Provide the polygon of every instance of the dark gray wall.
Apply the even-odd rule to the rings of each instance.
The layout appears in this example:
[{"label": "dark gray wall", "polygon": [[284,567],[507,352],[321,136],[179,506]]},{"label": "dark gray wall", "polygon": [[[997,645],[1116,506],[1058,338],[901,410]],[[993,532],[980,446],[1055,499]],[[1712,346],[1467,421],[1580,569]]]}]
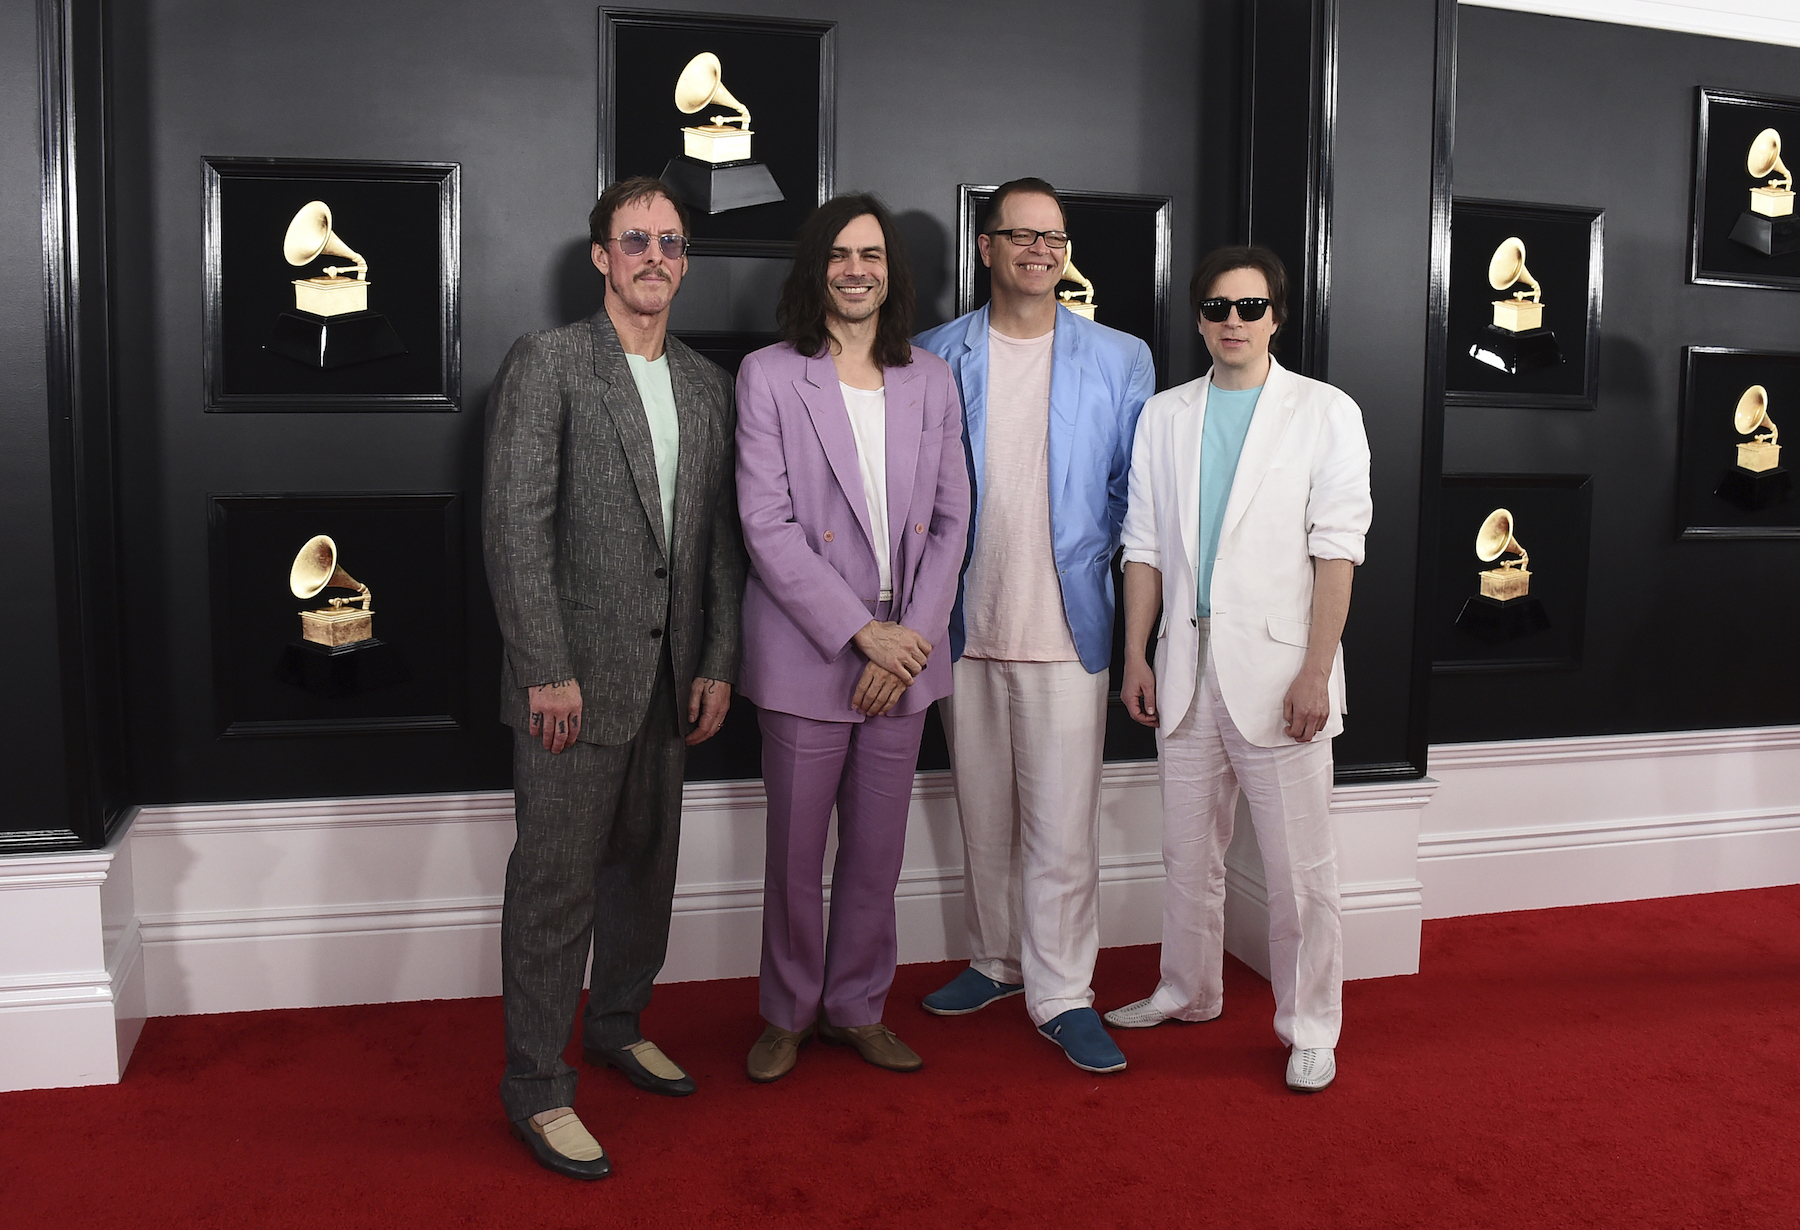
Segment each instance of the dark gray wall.
[{"label": "dark gray wall", "polygon": [[1522,738],[1800,722],[1800,641],[1788,633],[1800,600],[1800,541],[1677,541],[1675,503],[1681,349],[1685,344],[1800,350],[1800,293],[1686,284],[1697,86],[1800,95],[1800,49],[1468,7],[1461,16],[1453,186],[1457,195],[1605,207],[1606,253],[1599,398],[1596,412],[1453,408],[1446,413],[1445,470],[1592,473],[1594,508],[1585,661],[1577,672],[1436,677],[1431,708],[1433,741]]},{"label": "dark gray wall", "polygon": [[9,293],[0,297],[0,534],[5,542],[4,586],[0,586],[0,637],[6,646],[0,677],[0,742],[8,769],[6,790],[0,793],[0,833],[68,827],[51,499],[51,453],[47,396],[42,232],[39,226],[42,169],[36,5],[17,3],[0,6],[0,215],[9,221],[0,231],[0,266],[9,272]]},{"label": "dark gray wall", "polygon": [[[128,650],[135,792],[142,801],[475,788],[506,783],[506,742],[494,718],[497,647],[470,523],[469,723],[461,734],[219,741],[213,725],[205,513],[207,491],[477,490],[481,415],[492,372],[517,334],[563,323],[593,309],[597,289],[585,267],[584,219],[595,192],[596,6],[581,0],[500,5],[464,0],[369,5],[336,0],[311,6],[303,23],[284,10],[218,0],[158,0],[117,13],[119,430],[125,554],[133,614]],[[986,4],[682,0],[678,7],[838,20],[838,187],[880,192],[907,221],[940,317],[951,311],[956,185],[1038,173],[1067,188],[1167,194],[1176,198],[1174,269],[1190,269],[1198,252],[1201,10],[1185,0],[1131,0],[1099,6],[1076,0],[1011,0]],[[463,413],[454,415],[205,415],[200,373],[201,159],[207,155],[433,160],[463,164]],[[681,328],[729,328],[751,323],[740,302],[771,280],[754,262],[697,262],[679,303]],[[1193,331],[1172,330],[1171,377],[1197,375]]]}]

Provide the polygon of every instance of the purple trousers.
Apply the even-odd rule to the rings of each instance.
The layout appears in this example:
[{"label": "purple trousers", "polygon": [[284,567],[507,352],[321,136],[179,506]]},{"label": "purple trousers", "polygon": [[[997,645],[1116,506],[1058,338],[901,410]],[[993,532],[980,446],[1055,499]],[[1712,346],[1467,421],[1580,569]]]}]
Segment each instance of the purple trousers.
[{"label": "purple trousers", "polygon": [[[872,717],[859,723],[822,721],[760,709],[764,778],[768,801],[760,1008],[766,1022],[798,1032],[812,1026],[822,1009],[831,1024],[847,1027],[878,1023],[894,976],[897,954],[894,894],[902,861],[912,786],[926,714]],[[837,807],[839,847],[833,871],[829,936],[825,935],[822,878],[823,860],[833,805]]]}]

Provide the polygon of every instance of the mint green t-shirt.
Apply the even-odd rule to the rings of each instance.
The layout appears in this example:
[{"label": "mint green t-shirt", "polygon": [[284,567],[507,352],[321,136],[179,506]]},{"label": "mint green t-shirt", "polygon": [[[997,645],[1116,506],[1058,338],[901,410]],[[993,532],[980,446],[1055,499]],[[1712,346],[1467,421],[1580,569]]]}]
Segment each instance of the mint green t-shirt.
[{"label": "mint green t-shirt", "polygon": [[671,549],[675,490],[679,450],[679,428],[666,353],[654,361],[638,355],[627,353],[626,357],[648,419],[656,466],[661,507],[665,549]]},{"label": "mint green t-shirt", "polygon": [[1210,588],[1225,513],[1237,468],[1262,386],[1244,390],[1208,388],[1200,454],[1200,506],[1197,614],[1203,618],[1211,617]]}]

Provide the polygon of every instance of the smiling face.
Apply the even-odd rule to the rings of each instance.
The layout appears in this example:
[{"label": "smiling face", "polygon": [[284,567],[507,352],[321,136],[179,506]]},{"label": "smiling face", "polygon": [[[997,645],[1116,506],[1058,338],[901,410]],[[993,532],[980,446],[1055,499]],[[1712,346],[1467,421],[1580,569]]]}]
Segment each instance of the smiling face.
[{"label": "smiling face", "polygon": [[[1213,322],[1200,317],[1199,330],[1214,363],[1213,383],[1227,389],[1256,387],[1262,383],[1269,369],[1269,346],[1278,326],[1271,306],[1257,321],[1243,322],[1234,307],[1223,322]],[[1241,267],[1226,272],[1214,281],[1204,297],[1235,300],[1243,298],[1269,298],[1270,291],[1264,274],[1255,268]]]},{"label": "smiling face", "polygon": [[855,324],[874,318],[887,296],[888,274],[886,240],[880,224],[875,215],[863,214],[851,220],[833,240],[826,269],[828,329],[839,322]]},{"label": "smiling face", "polygon": [[[620,306],[634,315],[653,316],[666,314],[688,266],[686,256],[672,262],[664,257],[654,236],[683,233],[678,214],[667,198],[657,195],[623,205],[615,211],[610,225],[611,241],[604,245],[592,245],[592,262],[606,278],[608,307]],[[644,253],[634,256],[623,254],[615,238],[635,229],[654,237]]]},{"label": "smiling face", "polygon": [[[1053,249],[1040,237],[1027,247],[1016,246],[1007,238],[983,234],[977,237],[978,253],[991,272],[993,293],[997,300],[1024,300],[1043,299],[1052,296],[1060,280],[1067,253],[1067,249]],[[1028,228],[1037,231],[1066,229],[1062,212],[1053,198],[1037,192],[1019,191],[1008,195],[1002,203],[1000,220],[990,229],[997,230]]]}]

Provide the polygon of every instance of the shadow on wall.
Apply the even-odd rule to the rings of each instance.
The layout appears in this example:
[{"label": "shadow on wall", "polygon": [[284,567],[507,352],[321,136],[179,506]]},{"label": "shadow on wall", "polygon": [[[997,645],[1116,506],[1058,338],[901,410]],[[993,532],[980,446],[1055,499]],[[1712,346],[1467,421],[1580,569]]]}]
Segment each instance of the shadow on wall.
[{"label": "shadow on wall", "polygon": [[950,319],[945,300],[951,284],[948,237],[939,220],[922,211],[914,210],[898,214],[896,222],[906,247],[915,281],[917,304],[914,327],[916,332],[929,329]]},{"label": "shadow on wall", "polygon": [[558,257],[555,268],[556,296],[556,320],[565,324],[585,319],[600,310],[604,297],[604,280],[592,263],[590,240],[585,235],[570,240]]}]

